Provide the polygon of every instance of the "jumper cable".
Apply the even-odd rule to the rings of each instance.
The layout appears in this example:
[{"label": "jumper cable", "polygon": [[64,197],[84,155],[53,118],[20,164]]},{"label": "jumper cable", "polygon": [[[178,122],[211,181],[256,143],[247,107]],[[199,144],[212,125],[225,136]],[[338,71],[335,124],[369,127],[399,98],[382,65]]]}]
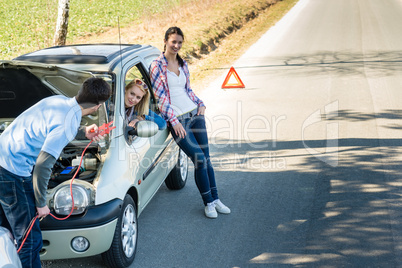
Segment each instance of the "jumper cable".
[{"label": "jumper cable", "polygon": [[[70,183],[70,193],[72,200],[72,207],[70,212],[66,217],[62,218],[60,218],[56,216],[51,213],[48,214],[57,220],[65,220],[69,218],[72,214],[74,210],[74,201],[72,189],[72,184],[80,169],[77,169],[77,170],[73,176]],[[98,135],[105,134],[109,134],[111,130],[112,130],[117,127],[113,126],[111,127],[113,123],[113,121],[109,122],[111,123],[106,123],[99,127],[98,129],[99,133]],[[23,246],[28,236],[31,231],[34,224],[38,217],[38,215],[36,215],[31,221],[25,233],[24,238],[18,250],[17,249],[17,253],[19,253]],[[81,167],[83,157],[87,149],[93,141],[94,140],[91,140],[82,152],[80,162],[78,166]],[[92,129],[91,132],[95,132]]]}]

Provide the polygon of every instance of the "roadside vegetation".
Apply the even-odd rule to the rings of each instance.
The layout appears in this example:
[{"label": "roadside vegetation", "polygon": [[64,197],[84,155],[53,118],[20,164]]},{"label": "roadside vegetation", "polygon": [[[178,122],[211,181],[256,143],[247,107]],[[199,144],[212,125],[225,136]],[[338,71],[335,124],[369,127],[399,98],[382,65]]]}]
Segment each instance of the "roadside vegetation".
[{"label": "roadside vegetation", "polygon": [[[193,87],[196,88],[212,77],[218,75],[222,68],[230,68],[231,63],[284,15],[299,0],[123,0],[71,0],[67,44],[98,43],[135,43],[150,44],[163,50],[163,36],[167,28],[171,26],[179,26],[184,31],[185,39],[181,54],[190,64]],[[57,0],[25,0],[22,4],[17,0],[0,1],[0,39],[1,59],[11,59],[16,56],[42,48],[52,46],[57,14]],[[117,26],[120,21],[120,31]]]},{"label": "roadside vegetation", "polygon": [[[2,0],[0,3],[0,39],[1,59],[10,59],[20,54],[51,46],[53,45],[53,39],[55,31],[58,8],[58,0]],[[111,28],[117,27],[119,20],[121,28],[131,24],[140,24],[142,19],[190,2],[195,2],[198,0],[70,0],[70,15],[67,42],[74,43],[74,40],[80,37],[86,37],[104,32]],[[119,42],[116,36],[114,42]]]}]

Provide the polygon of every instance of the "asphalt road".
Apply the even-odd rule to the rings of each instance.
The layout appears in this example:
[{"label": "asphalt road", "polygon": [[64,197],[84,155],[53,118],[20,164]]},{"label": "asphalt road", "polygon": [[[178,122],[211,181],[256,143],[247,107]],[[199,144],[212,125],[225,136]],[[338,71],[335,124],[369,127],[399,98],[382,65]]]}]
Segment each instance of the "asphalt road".
[{"label": "asphalt road", "polygon": [[[179,191],[170,191],[164,185],[140,217],[137,255],[132,267],[390,267],[402,267],[401,187],[402,131],[402,37],[400,28],[402,24],[402,2],[398,0],[300,0],[298,4],[233,65],[246,87],[242,89],[220,89],[225,76],[219,78],[200,94],[206,105],[212,155],[220,197],[232,210],[231,215],[221,215],[215,220],[205,218],[200,197],[191,174],[185,188]],[[100,256],[82,259],[47,262],[48,267],[103,267]]]}]

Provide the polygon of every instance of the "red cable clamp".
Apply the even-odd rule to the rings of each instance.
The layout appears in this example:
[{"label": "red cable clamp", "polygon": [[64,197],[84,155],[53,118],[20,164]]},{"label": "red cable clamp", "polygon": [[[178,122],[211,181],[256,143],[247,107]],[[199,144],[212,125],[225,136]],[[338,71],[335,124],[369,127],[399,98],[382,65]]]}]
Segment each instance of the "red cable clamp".
[{"label": "red cable clamp", "polygon": [[[112,121],[108,123],[104,123],[102,126],[101,125],[98,129],[99,134],[109,134],[111,130],[115,129],[117,127],[115,126],[111,126],[113,123],[113,121]],[[92,132],[94,132],[93,128],[91,131]]]}]

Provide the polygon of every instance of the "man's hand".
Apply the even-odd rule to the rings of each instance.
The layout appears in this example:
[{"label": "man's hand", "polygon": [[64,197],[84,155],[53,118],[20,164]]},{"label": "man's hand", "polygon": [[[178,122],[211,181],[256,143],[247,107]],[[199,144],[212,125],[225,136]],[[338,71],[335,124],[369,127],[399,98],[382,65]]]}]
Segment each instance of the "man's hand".
[{"label": "man's hand", "polygon": [[94,141],[98,142],[104,138],[105,134],[104,133],[100,133],[99,135],[99,130],[97,125],[96,124],[92,124],[92,125],[86,127],[85,130],[85,134],[86,138],[87,138]]},{"label": "man's hand", "polygon": [[45,206],[41,208],[37,207],[38,218],[41,219],[45,217],[50,214],[50,211],[47,205],[45,205]]}]

